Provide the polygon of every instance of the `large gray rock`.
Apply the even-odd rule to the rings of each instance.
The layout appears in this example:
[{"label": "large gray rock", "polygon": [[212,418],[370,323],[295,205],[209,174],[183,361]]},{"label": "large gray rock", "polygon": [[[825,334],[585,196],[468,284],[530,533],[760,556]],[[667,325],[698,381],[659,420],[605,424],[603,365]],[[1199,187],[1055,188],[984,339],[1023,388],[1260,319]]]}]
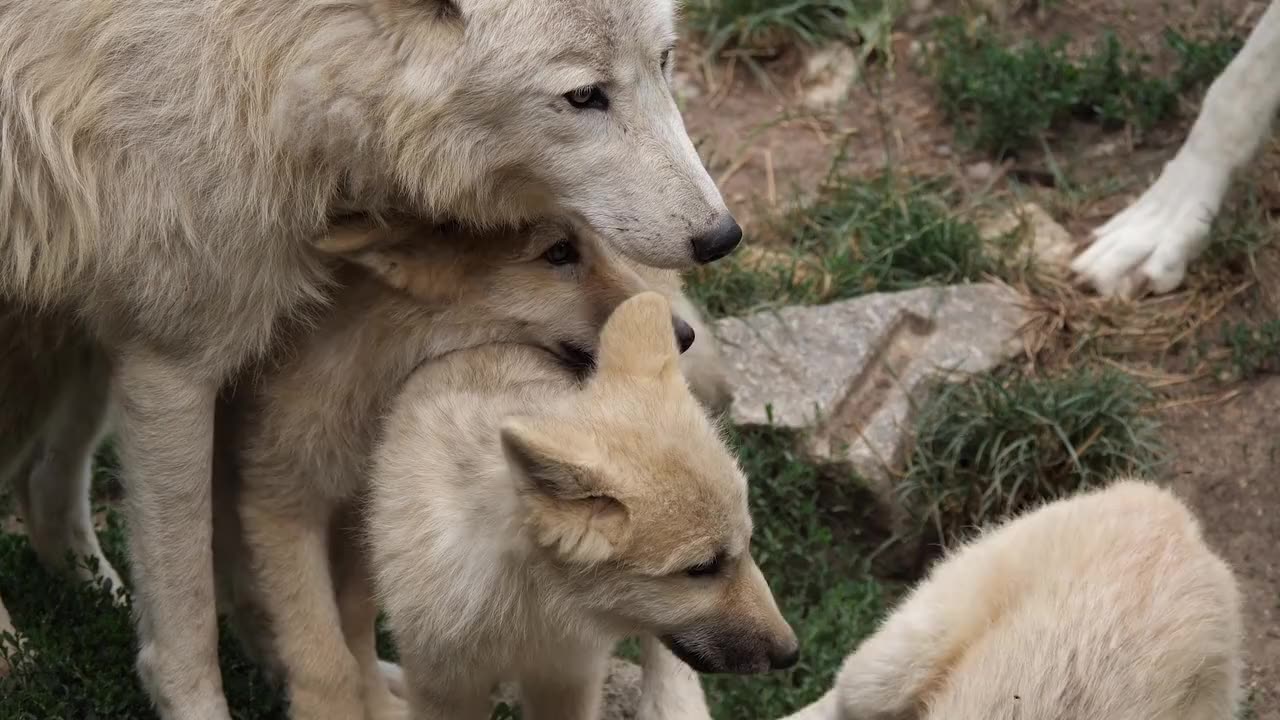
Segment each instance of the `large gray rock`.
[{"label": "large gray rock", "polygon": [[1020,352],[1019,331],[1027,319],[1016,292],[994,284],[973,284],[869,295],[824,306],[786,308],[742,318],[726,318],[715,325],[733,383],[732,421],[739,425],[803,429],[807,452],[819,462],[847,465],[868,482],[874,492],[891,503],[893,470],[902,466],[914,410],[932,380],[988,370]]}]

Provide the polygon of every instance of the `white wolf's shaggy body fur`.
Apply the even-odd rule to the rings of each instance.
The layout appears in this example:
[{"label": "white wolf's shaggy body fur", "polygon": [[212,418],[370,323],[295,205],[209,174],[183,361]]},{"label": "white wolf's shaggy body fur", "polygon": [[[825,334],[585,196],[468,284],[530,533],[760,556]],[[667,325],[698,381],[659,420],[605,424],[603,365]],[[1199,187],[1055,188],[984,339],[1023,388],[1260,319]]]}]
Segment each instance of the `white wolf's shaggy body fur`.
[{"label": "white wolf's shaggy body fur", "polygon": [[[361,582],[355,592],[341,585],[364,569],[358,548],[337,549],[330,529],[344,522],[363,493],[368,462],[387,403],[415,368],[450,352],[493,342],[524,343],[557,354],[567,347],[592,355],[605,320],[618,304],[651,286],[586,228],[575,230],[555,222],[532,228],[455,236],[463,230],[410,225],[391,229],[347,228],[320,240],[321,247],[354,260],[366,269],[347,273],[334,304],[295,342],[296,348],[244,385],[232,407],[239,519],[252,571],[244,598],[234,600],[266,613],[266,632],[273,638],[272,659],[281,664],[289,687],[291,717],[317,719],[394,717],[398,711],[382,680],[373,648],[375,610]],[[647,270],[657,285],[683,299],[675,272]],[[722,382],[706,382],[709,401],[718,401]],[[699,368],[699,378],[719,378],[717,367]],[[555,251],[578,260],[553,264],[549,259]],[[696,341],[714,349],[715,339],[708,334]],[[335,552],[346,560],[327,567]]]},{"label": "white wolf's shaggy body fur", "polygon": [[605,662],[616,640],[633,632],[662,636],[687,661],[702,670],[757,672],[795,662],[796,642],[748,551],[751,526],[742,473],[679,373],[666,300],[647,292],[620,305],[602,331],[598,371],[581,384],[547,353],[527,346],[494,345],[452,354],[417,371],[393,405],[371,472],[371,500],[365,517],[378,591],[400,650],[415,720],[476,720],[488,717],[488,691],[501,679],[519,679],[526,717],[583,720],[597,717]]},{"label": "white wolf's shaggy body fur", "polygon": [[1244,47],[1210,86],[1198,116],[1187,139],[1156,180],[1138,200],[1094,232],[1093,244],[1073,262],[1072,269],[1104,295],[1130,297],[1145,292],[1168,293],[1183,282],[1188,264],[1204,250],[1212,223],[1220,208],[1233,175],[1251,161],[1268,134],[1280,102],[1280,3],[1273,0],[1248,38]]},{"label": "white wolf's shaggy body fur", "polygon": [[1235,580],[1228,566],[1204,544],[1196,518],[1172,493],[1147,483],[1124,479],[1104,489],[1053,502],[1004,524],[951,554],[897,608],[878,631],[845,660],[831,693],[790,720],[1014,720],[1021,718],[1068,720],[1231,720],[1240,696],[1241,648],[1240,602]]},{"label": "white wolf's shaggy body fur", "polygon": [[[278,320],[323,292],[324,271],[305,243],[335,215],[350,211],[377,213],[394,207],[484,225],[558,212],[580,217],[633,258],[672,268],[711,258],[736,243],[735,227],[685,132],[667,83],[675,14],[670,0],[272,0],[103,0],[96,2],[0,1],[0,268],[0,294],[22,304],[77,312],[114,356],[114,381],[121,401],[120,450],[127,485],[140,638],[139,670],[163,718],[228,720],[217,668],[210,543],[210,477],[214,395],[227,376],[266,345]],[[571,107],[566,93],[593,83],[610,94],[609,111]]]}]

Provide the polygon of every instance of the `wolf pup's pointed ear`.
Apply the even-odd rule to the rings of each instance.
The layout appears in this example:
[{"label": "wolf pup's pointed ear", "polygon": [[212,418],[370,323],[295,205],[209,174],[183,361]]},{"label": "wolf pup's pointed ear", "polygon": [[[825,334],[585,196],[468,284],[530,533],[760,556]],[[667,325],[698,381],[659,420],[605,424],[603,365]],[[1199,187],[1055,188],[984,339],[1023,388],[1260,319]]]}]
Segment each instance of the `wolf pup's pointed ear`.
[{"label": "wolf pup's pointed ear", "polygon": [[670,304],[666,297],[656,292],[647,291],[638,294],[621,303],[613,312],[601,331],[598,364],[600,375],[632,375],[650,378],[668,377],[679,372],[678,362],[680,353],[672,327],[672,313]]},{"label": "wolf pup's pointed ear", "polygon": [[313,246],[322,253],[363,267],[386,285],[406,292],[423,303],[447,302],[457,297],[465,269],[461,264],[427,256],[426,250],[443,246],[435,229],[414,224],[388,226],[368,221],[334,224],[312,240]]},{"label": "wolf pup's pointed ear", "polygon": [[606,561],[626,535],[627,513],[624,505],[607,492],[593,460],[594,451],[571,431],[561,432],[530,419],[510,418],[499,429],[503,453],[527,504],[529,514],[527,520],[541,546],[551,549],[563,559],[580,565]]}]

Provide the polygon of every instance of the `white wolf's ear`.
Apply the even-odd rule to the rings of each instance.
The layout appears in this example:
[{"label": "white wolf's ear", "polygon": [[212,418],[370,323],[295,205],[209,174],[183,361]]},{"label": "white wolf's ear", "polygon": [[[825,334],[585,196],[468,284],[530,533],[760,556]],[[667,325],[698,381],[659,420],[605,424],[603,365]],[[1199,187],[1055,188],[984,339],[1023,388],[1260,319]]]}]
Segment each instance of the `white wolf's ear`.
[{"label": "white wolf's ear", "polygon": [[389,226],[364,221],[336,224],[312,240],[313,246],[322,253],[340,258],[363,267],[390,287],[406,292],[424,303],[446,302],[456,297],[462,284],[462,267],[457,263],[431,257],[425,252],[426,248],[447,246],[447,238],[436,238],[437,230],[416,225]]},{"label": "white wolf's ear", "polygon": [[625,506],[608,492],[603,476],[598,470],[597,451],[570,428],[556,428],[532,419],[511,417],[501,426],[500,435],[504,456],[529,507],[528,524],[533,528],[538,544],[552,549],[565,560],[582,564],[596,563],[609,559],[627,534],[628,518]]},{"label": "white wolf's ear", "polygon": [[630,298],[619,305],[606,322],[601,332],[598,360],[599,376],[633,375],[650,378],[667,378],[678,374],[680,356],[672,326],[672,312],[669,301],[658,292],[646,291]]}]

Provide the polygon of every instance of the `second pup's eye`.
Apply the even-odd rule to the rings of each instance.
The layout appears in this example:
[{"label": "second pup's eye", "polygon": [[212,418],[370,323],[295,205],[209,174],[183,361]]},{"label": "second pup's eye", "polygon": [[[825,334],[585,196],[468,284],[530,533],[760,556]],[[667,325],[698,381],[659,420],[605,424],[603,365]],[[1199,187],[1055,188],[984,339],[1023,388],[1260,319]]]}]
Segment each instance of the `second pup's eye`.
[{"label": "second pup's eye", "polygon": [[552,265],[557,266],[567,265],[577,262],[580,258],[578,251],[570,242],[563,240],[554,244],[543,254],[543,258]]},{"label": "second pup's eye", "polygon": [[708,577],[716,575],[721,571],[725,558],[724,553],[718,553],[715,557],[707,561],[686,568],[684,572],[690,577]]}]

